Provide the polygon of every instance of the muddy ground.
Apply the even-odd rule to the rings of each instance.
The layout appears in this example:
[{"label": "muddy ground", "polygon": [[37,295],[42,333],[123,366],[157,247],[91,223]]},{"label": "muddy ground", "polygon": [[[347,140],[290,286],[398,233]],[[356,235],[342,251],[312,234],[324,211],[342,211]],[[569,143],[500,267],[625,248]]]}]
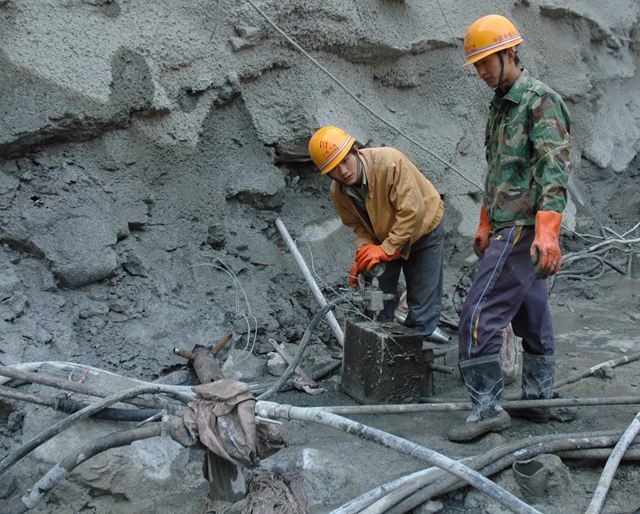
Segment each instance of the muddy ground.
[{"label": "muddy ground", "polygon": [[[611,273],[596,283],[586,285],[587,297],[582,283],[558,280],[550,295],[557,343],[556,378],[562,379],[624,354],[636,352],[640,347],[638,328],[640,305],[640,281]],[[291,447],[264,461],[265,465],[290,460],[299,464],[301,450],[317,463],[309,466],[304,476],[312,476],[310,494],[313,512],[328,512],[376,486],[427,466],[413,458],[322,426],[298,422],[288,422],[285,427]],[[458,459],[482,453],[493,447],[528,437],[559,433],[585,433],[604,430],[626,430],[638,411],[638,405],[602,406],[559,409],[555,413],[566,420],[540,425],[513,418],[512,427],[501,434],[492,434],[470,444],[450,443],[446,437],[447,428],[464,420],[463,412],[404,414],[350,415],[352,419],[430,448],[452,458]],[[590,501],[603,469],[604,461],[580,461],[565,459],[568,477],[559,472],[551,477],[546,490],[538,488],[538,494],[525,498],[536,509],[547,513],[584,512]],[[640,384],[640,362],[636,361],[604,371],[560,388],[560,397],[598,397],[638,395]],[[632,513],[640,507],[640,495],[637,488],[640,472],[636,463],[622,463],[614,478],[603,513]],[[471,513],[508,511],[478,491],[465,487],[436,500],[420,512]],[[340,392],[337,376],[322,384],[332,391],[317,397],[296,393],[278,395],[277,400],[298,405],[351,405],[356,403]],[[436,374],[434,382],[436,398],[467,398],[457,370],[454,375]],[[513,470],[508,468],[492,478],[501,486],[522,498],[523,492],[515,480]],[[457,360],[456,339],[447,346],[448,354],[436,361],[454,367]],[[505,389],[505,395],[518,394],[520,383],[513,383]],[[331,482],[331,487],[322,487],[321,482]]]}]

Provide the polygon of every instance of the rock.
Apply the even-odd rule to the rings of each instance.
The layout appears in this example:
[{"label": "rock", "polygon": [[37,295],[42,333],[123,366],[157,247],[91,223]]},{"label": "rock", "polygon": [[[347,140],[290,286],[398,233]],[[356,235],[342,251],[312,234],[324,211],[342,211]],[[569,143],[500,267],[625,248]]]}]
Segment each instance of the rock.
[{"label": "rock", "polygon": [[[143,498],[160,497],[172,490],[191,491],[192,495],[201,496],[206,483],[201,471],[202,461],[190,459],[190,451],[168,437],[156,437],[134,442],[128,445],[96,455],[71,472],[71,480],[87,489],[101,491],[101,496],[114,500],[134,503]],[[109,433],[123,430],[121,422],[87,419],[75,424],[32,452],[28,459],[49,467],[73,451],[90,444]],[[25,417],[23,427],[24,438],[31,438],[50,426],[64,416],[47,409],[31,409]],[[64,488],[64,481],[55,487]]]},{"label": "rock", "polygon": [[525,498],[531,502],[539,502],[545,499],[561,496],[569,490],[571,477],[569,469],[558,456],[551,454],[542,454],[530,459],[519,461],[515,461],[512,466],[513,475],[521,490]]},{"label": "rock", "polygon": [[9,414],[6,425],[10,431],[15,432],[21,429],[24,417],[25,417],[25,412],[21,411],[14,411]]},{"label": "rock", "polygon": [[285,361],[281,355],[275,352],[271,352],[266,355],[268,356],[267,367],[268,373],[274,376],[279,376],[283,375],[289,365]]},{"label": "rock", "polygon": [[7,263],[0,262],[0,302],[4,301],[10,298],[17,292],[20,287],[20,280],[15,272],[14,267]]},{"label": "rock", "polygon": [[11,297],[4,300],[0,305],[0,317],[6,321],[12,321],[21,316],[24,312],[28,304],[28,299],[24,293],[20,291],[16,291]]},{"label": "rock", "polygon": [[222,366],[222,370],[226,378],[231,378],[236,380],[247,381],[259,379],[264,374],[265,366],[265,361],[243,350],[231,349],[226,360]]}]

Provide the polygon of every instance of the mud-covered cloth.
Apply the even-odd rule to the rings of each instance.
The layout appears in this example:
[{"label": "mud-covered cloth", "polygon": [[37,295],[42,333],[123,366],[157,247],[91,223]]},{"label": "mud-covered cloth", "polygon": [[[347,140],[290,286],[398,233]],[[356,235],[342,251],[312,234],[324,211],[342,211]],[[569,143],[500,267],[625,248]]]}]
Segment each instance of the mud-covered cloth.
[{"label": "mud-covered cloth", "polygon": [[269,456],[285,446],[277,428],[271,423],[255,422],[255,400],[247,384],[230,379],[223,379],[211,383],[193,387],[199,399],[189,403],[183,413],[183,421],[189,433],[217,455],[239,466],[253,467],[258,464],[259,458]]},{"label": "mud-covered cloth", "polygon": [[491,102],[485,135],[486,165],[484,204],[494,232],[509,226],[534,226],[536,212],[540,210],[562,212],[567,202],[567,177],[570,161],[570,114],[560,95],[544,83],[530,76],[525,69],[505,95],[497,91]]},{"label": "mud-covered cloth", "polygon": [[242,514],[304,514],[308,512],[308,498],[304,489],[302,477],[277,471],[273,472],[266,472],[251,480],[249,486],[249,493],[247,497],[247,505],[242,509]]},{"label": "mud-covered cloth", "polygon": [[207,504],[203,511],[207,514],[307,514],[308,510],[308,497],[305,490],[302,476],[286,472],[275,466],[272,471],[263,471],[255,476],[248,475],[248,493],[245,498],[233,503],[216,500],[207,499]]}]

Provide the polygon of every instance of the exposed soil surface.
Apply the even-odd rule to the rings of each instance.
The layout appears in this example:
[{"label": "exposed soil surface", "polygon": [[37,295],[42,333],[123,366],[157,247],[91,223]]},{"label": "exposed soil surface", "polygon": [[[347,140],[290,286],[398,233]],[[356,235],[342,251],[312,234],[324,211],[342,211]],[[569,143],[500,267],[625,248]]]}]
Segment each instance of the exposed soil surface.
[{"label": "exposed soil surface", "polygon": [[[597,298],[586,299],[580,288],[559,279],[551,294],[557,348],[556,381],[575,375],[593,366],[639,349],[638,323],[640,308],[640,281],[611,273],[588,288],[597,291]],[[308,489],[314,512],[327,512],[374,487],[427,466],[414,458],[323,426],[299,422],[287,422],[283,428],[291,447],[264,461],[264,465],[288,460],[306,468],[305,476],[311,476]],[[537,424],[514,418],[511,427],[501,434],[491,434],[470,444],[450,443],[445,436],[448,428],[463,421],[466,412],[451,412],[361,415],[348,415],[352,419],[414,442],[456,459],[477,455],[499,445],[531,437],[563,433],[587,433],[606,430],[626,430],[639,409],[637,405],[605,405],[553,410],[558,418],[546,424]],[[549,477],[547,486],[526,499],[541,512],[584,512],[590,501],[604,466],[604,460],[565,460],[564,468]],[[604,368],[592,376],[569,384],[559,390],[559,396],[583,398],[640,395],[640,360],[613,368]],[[603,512],[613,513],[634,512],[640,505],[640,495],[637,488],[640,472],[637,465],[622,463],[615,476]],[[480,492],[467,487],[438,499],[440,503],[430,503],[428,512],[436,511],[462,513],[508,511]],[[356,405],[349,397],[340,392],[337,377],[323,384],[332,390],[316,397],[294,392],[279,395],[273,400],[298,405]],[[467,399],[464,388],[457,369],[455,375],[435,374],[435,394],[438,399]],[[523,493],[510,466],[492,480],[522,498]],[[455,337],[446,356],[436,362],[456,366],[457,350]],[[518,395],[520,383],[514,382],[506,387],[505,396]],[[301,453],[308,462],[301,464]]]}]

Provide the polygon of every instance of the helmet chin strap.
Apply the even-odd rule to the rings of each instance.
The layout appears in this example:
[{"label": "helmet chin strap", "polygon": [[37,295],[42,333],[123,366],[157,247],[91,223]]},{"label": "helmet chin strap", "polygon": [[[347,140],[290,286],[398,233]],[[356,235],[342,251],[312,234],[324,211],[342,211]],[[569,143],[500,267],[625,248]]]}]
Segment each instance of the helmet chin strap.
[{"label": "helmet chin strap", "polygon": [[497,53],[500,60],[500,72],[498,80],[498,88],[503,89],[504,77],[504,50],[501,51]]}]

